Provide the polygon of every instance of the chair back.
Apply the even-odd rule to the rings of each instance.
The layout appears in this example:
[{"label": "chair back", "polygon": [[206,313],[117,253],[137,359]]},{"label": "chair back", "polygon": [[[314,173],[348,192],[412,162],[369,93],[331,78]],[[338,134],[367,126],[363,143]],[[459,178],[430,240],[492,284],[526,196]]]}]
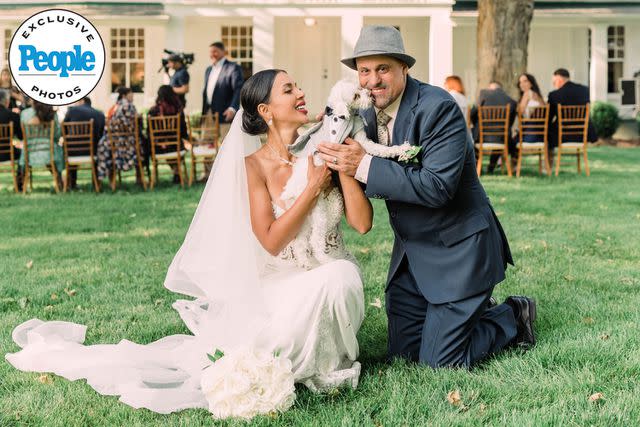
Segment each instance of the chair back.
[{"label": "chair back", "polygon": [[529,107],[527,118],[520,112],[518,112],[519,140],[520,143],[537,142],[547,143],[548,118],[549,116],[549,104],[543,106]]},{"label": "chair back", "polygon": [[157,147],[162,147],[163,151],[179,151],[181,138],[180,131],[180,114],[166,116],[149,117],[148,122],[149,136],[151,145],[152,155],[154,155]]},{"label": "chair back", "polygon": [[[54,120],[45,123],[33,124],[28,124],[22,123],[23,137],[24,143],[23,148],[27,166],[43,166],[53,161],[54,151]],[[31,159],[36,153],[48,153],[49,155],[48,159],[45,163],[39,164],[32,164]]]},{"label": "chair back", "polygon": [[6,124],[0,124],[0,158],[7,158],[13,162],[14,160],[14,149],[12,139],[13,141],[13,124],[14,123],[10,122]]},{"label": "chair back", "polygon": [[207,114],[200,116],[199,121],[196,117],[196,123],[194,126],[191,119],[187,121],[189,133],[189,140],[193,146],[200,145],[213,145],[217,149],[219,145],[220,131],[219,116],[218,112],[214,113],[208,112]]},{"label": "chair back", "polygon": [[485,142],[492,142],[497,141],[502,142],[506,145],[508,144],[509,128],[510,105],[504,106],[479,106],[478,111],[479,137],[479,141],[480,147]]},{"label": "chair back", "polygon": [[65,158],[76,156],[84,156],[88,155],[92,158],[94,157],[93,138],[93,119],[88,121],[68,122],[63,122],[61,125]]},{"label": "chair back", "polygon": [[564,106],[558,103],[558,144],[570,142],[575,142],[587,144],[589,117],[589,111],[590,107],[588,103],[584,105],[578,105]]}]

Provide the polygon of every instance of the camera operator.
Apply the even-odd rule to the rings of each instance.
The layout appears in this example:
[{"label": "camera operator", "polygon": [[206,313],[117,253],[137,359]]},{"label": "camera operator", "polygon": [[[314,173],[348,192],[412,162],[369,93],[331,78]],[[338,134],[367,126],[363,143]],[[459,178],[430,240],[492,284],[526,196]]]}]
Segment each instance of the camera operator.
[{"label": "camera operator", "polygon": [[182,56],[177,54],[173,54],[169,56],[167,64],[169,68],[173,69],[174,73],[170,79],[170,85],[178,96],[184,109],[186,103],[186,95],[189,91],[189,82],[190,76],[184,64]]}]

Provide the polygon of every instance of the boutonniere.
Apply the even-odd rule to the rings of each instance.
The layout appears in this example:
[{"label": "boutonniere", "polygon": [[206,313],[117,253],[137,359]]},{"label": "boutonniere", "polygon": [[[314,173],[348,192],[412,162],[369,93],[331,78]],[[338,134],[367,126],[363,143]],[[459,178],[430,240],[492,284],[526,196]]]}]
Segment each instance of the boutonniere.
[{"label": "boutonniere", "polygon": [[418,160],[417,156],[421,150],[421,147],[416,145],[411,145],[408,141],[404,141],[402,145],[398,146],[402,148],[403,152],[398,156],[398,160],[408,162],[418,163]]}]

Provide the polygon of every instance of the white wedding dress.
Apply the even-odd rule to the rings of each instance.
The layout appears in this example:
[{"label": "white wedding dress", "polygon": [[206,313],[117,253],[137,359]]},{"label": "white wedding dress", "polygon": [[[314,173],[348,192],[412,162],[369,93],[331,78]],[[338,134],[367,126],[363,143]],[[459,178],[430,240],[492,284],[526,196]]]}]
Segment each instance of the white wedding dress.
[{"label": "white wedding dress", "polygon": [[[173,305],[193,335],[173,335],[145,345],[123,340],[117,344],[84,345],[86,326],[67,322],[32,319],[18,326],[11,335],[21,351],[4,356],[16,368],[25,371],[51,372],[71,380],[83,379],[100,394],[120,396],[121,401],[135,408],[146,408],[159,413],[168,413],[189,408],[208,408],[207,401],[200,388],[202,370],[211,363],[206,354],[219,349],[245,348],[275,352],[292,360],[294,379],[316,392],[345,385],[356,388],[360,372],[356,335],[364,316],[364,300],[360,271],[343,244],[339,220],[331,224],[325,238],[325,252],[333,261],[315,264],[312,268],[303,268],[293,255],[292,246],[306,244],[295,240],[276,257],[270,256],[258,245],[250,227],[244,158],[259,146],[257,139],[242,133],[239,121],[242,110],[237,115],[216,161],[185,241],[170,266],[164,285],[171,290],[196,297],[192,300],[179,300]],[[284,212],[274,204],[274,214],[278,216]],[[333,209],[342,209],[342,197],[339,204]]]}]

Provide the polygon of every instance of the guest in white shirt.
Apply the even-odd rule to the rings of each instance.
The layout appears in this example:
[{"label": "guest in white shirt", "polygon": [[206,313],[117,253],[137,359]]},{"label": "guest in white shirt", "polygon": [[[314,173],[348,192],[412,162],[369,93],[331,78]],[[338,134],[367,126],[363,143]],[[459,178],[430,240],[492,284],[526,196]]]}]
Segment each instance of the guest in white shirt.
[{"label": "guest in white shirt", "polygon": [[221,123],[230,123],[239,107],[240,90],[244,82],[242,70],[240,65],[227,59],[226,56],[225,45],[221,42],[215,42],[210,45],[210,57],[213,63],[205,70],[205,84],[203,92],[203,104],[202,113],[203,115],[210,111],[219,114],[219,119]]},{"label": "guest in white shirt", "polygon": [[444,87],[454,99],[458,105],[462,112],[464,117],[467,117],[468,101],[465,94],[464,86],[460,77],[455,75],[452,75],[445,78]]}]

